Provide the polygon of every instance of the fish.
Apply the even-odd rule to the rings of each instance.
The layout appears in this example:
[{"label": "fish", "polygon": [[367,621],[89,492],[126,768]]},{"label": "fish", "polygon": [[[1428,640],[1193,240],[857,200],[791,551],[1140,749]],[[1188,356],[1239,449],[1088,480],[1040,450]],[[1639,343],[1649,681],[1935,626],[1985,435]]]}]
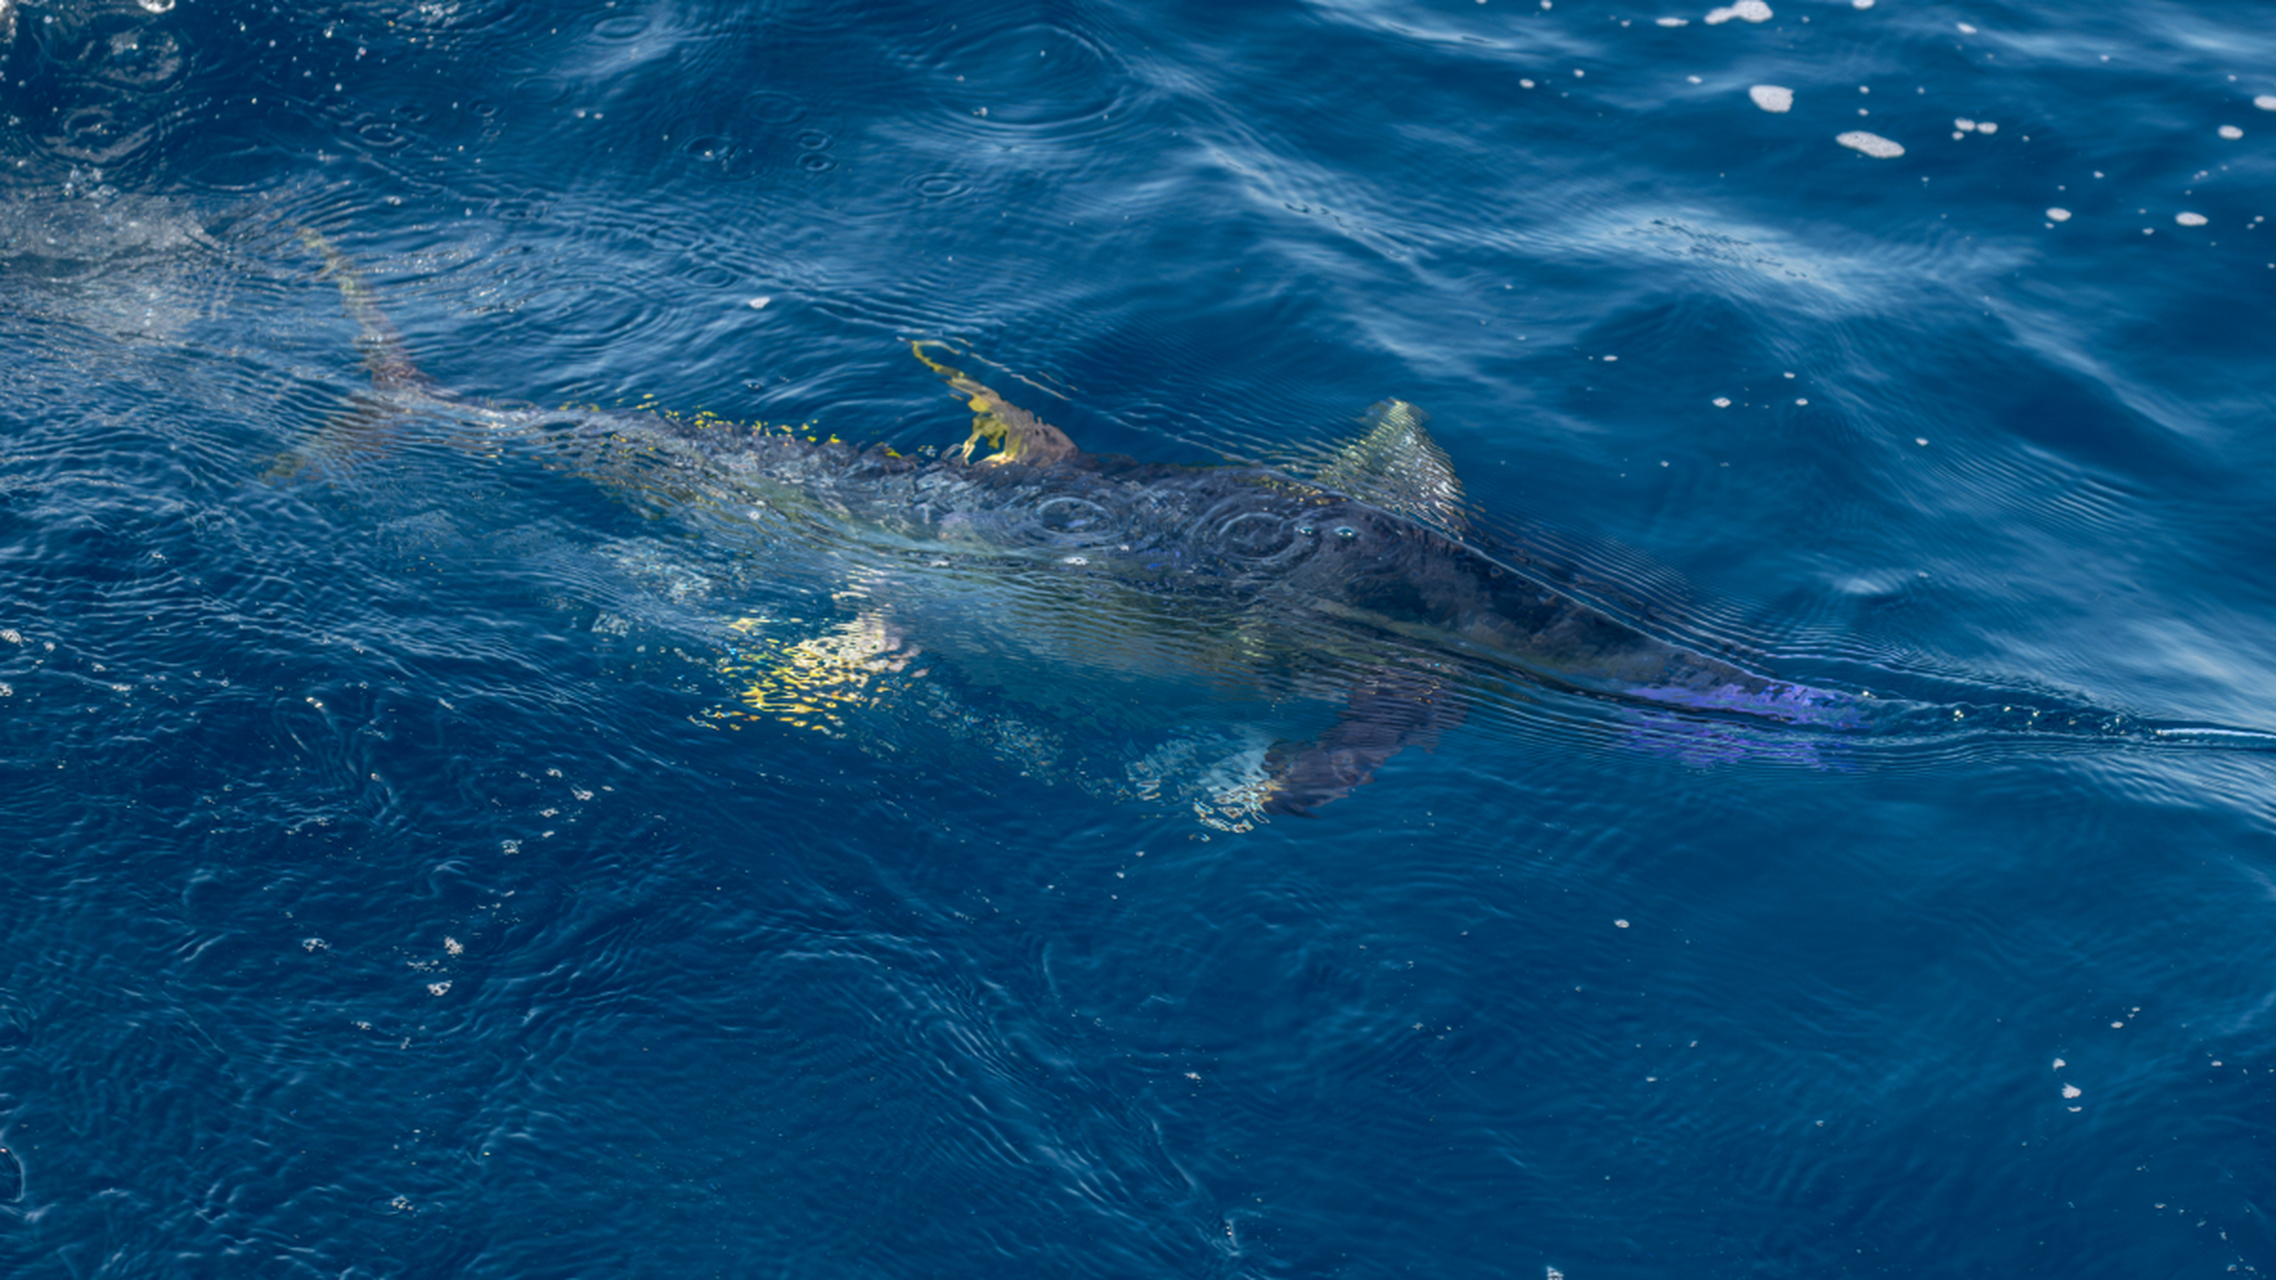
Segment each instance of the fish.
[{"label": "fish", "polygon": [[[1138,703],[1175,687],[1210,697],[1316,704],[1324,714],[1308,734],[1271,741],[1231,817],[1312,816],[1370,783],[1389,761],[1460,726],[1485,687],[1584,697],[1620,707],[1650,739],[1703,755],[1815,756],[1819,739],[1963,723],[1976,732],[2100,734],[2266,749],[2276,734],[2140,721],[2091,709],[1937,704],[1787,681],[1666,635],[1642,618],[1585,595],[1475,530],[1458,476],[1415,404],[1388,398],[1366,411],[1359,435],[1309,471],[1232,461],[1212,465],[1154,462],[1084,450],[1068,433],[956,366],[957,350],[942,339],[910,339],[909,351],[972,415],[960,444],[910,453],[722,419],[615,410],[507,411],[458,400],[422,373],[350,260],[313,230],[302,236],[341,291],[373,388],[272,473],[352,465],[388,449],[389,423],[430,409],[461,426],[470,451],[542,437],[553,465],[613,489],[726,514],[741,509],[823,543],[861,548],[870,611],[839,632],[770,650],[743,700],[756,710],[815,728],[929,650],[989,683],[1069,706],[1102,691]],[[1802,736],[1756,740],[1749,725]]]}]

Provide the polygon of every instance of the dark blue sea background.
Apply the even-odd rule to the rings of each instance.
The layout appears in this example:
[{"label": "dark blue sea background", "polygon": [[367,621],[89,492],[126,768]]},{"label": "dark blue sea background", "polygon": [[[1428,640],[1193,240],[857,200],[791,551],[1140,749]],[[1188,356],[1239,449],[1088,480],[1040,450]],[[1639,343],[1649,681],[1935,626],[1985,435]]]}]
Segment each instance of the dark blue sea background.
[{"label": "dark blue sea background", "polygon": [[[2239,2],[1670,1],[971,2],[0,0],[0,1272],[11,1277],[2209,1277],[2276,1267],[2276,753],[2276,687],[2276,6]],[[963,365],[1091,450],[1163,463],[1317,465],[1386,397],[1418,404],[1463,483],[1477,538],[1523,549],[1682,643],[1792,681],[1946,709],[1887,731],[1738,724],[1481,681],[1463,721],[1309,817],[1214,802],[1336,707],[1237,694],[1175,700],[1035,650],[874,670],[879,627],[930,653],[1007,623],[1004,587],[896,607],[894,576],[838,547],[748,534],[705,478],[630,487],[485,430],[494,405],[648,407],[915,451],[961,442],[971,415],[908,350],[915,338],[957,342]],[[434,385],[460,397],[292,467],[375,396],[338,283],[302,232],[337,244]],[[800,719],[762,695],[803,671],[824,688]]]}]

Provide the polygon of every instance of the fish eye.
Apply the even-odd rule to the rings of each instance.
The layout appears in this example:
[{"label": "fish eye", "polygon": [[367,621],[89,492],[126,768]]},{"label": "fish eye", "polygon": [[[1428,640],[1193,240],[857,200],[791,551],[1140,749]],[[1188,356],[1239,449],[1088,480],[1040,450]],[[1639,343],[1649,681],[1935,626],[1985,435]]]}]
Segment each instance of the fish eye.
[{"label": "fish eye", "polygon": [[1357,530],[1347,524],[1336,528],[1335,532],[1338,537],[1344,539],[1352,539],[1357,537]]}]

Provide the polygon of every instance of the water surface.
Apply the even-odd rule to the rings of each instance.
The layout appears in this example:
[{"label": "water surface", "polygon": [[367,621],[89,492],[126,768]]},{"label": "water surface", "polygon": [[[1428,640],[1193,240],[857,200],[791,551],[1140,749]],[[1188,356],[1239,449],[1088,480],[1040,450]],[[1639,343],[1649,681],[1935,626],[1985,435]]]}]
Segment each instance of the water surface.
[{"label": "water surface", "polygon": [[958,443],[970,417],[907,352],[911,338],[958,341],[992,383],[1094,449],[1154,462],[1319,464],[1388,396],[1425,407],[1480,525],[1679,639],[1795,681],[1963,707],[2034,705],[2143,724],[2276,728],[2271,561],[2276,21],[2255,4],[1798,3],[1737,15],[1570,0],[1279,4],[123,3],[51,0],[0,17],[0,834],[0,1256],[9,1275],[1441,1276],[2226,1275],[2275,1267],[2276,758],[2201,741],[1938,726],[1822,750],[1509,685],[1316,818],[1234,822],[1192,805],[1335,715],[1328,695],[1090,681],[1078,663],[987,658],[1017,600],[988,580],[899,602],[921,661],[794,725],[746,697],[803,644],[853,652],[893,601],[868,560],[724,519],[716,490],[596,486],[528,447],[468,448],[477,409],[416,414],[367,459],[273,475],[371,392],[352,323],[300,231],[338,243],[436,384],[475,403],[705,412],[909,451]]}]

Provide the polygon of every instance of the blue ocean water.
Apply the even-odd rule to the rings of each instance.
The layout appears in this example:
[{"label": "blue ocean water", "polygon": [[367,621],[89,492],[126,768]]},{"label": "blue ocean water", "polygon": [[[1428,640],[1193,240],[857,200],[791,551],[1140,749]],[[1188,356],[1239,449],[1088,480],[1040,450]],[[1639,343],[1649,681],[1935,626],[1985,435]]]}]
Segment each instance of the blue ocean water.
[{"label": "blue ocean water", "polygon": [[[2275,363],[2276,10],[2245,3],[1693,2],[833,3],[0,0],[0,1270],[11,1276],[2200,1276],[2276,1268],[2276,756],[2222,730],[2276,730]],[[1230,803],[1269,749],[1334,721],[1334,691],[1134,676],[1084,646],[1234,652],[1249,632],[1169,605],[1123,632],[985,580],[917,592],[878,557],[746,519],[724,478],[605,469],[490,427],[514,404],[717,416],[910,452],[961,442],[971,415],[908,353],[912,339],[953,341],[988,383],[1096,451],[1163,463],[1318,466],[1389,396],[1427,409],[1477,533],[1674,640],[1780,678],[1924,707],[1887,732],[1749,725],[1491,679],[1459,723],[1302,818]],[[364,369],[358,327],[304,230],[336,244],[446,401],[393,409]]]}]

